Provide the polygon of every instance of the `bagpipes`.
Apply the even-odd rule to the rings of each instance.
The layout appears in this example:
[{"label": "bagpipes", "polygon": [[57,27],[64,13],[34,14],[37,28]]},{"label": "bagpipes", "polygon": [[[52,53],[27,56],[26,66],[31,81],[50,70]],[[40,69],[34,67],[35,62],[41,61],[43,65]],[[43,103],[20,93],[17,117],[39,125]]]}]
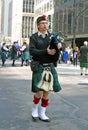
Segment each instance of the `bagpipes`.
[{"label": "bagpipes", "polygon": [[[58,35],[52,34],[50,37],[50,42],[49,40],[50,45],[50,49],[55,49],[56,51],[55,55],[51,56],[50,56],[53,60],[56,67],[56,64],[59,58],[60,52],[61,51],[65,50],[66,46],[65,43],[62,42],[58,37]],[[59,50],[58,47],[57,48],[58,44],[62,44],[60,45],[62,46]]]}]

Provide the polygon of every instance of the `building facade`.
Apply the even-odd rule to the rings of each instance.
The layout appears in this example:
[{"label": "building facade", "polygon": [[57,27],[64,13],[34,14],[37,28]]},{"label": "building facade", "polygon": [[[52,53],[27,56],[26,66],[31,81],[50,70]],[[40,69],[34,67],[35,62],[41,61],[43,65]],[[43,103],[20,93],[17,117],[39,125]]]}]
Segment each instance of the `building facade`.
[{"label": "building facade", "polygon": [[[72,43],[72,47],[74,46],[73,44],[75,44],[80,47],[83,43],[84,40],[88,40],[88,1],[86,0],[64,0],[60,2],[59,1],[59,5],[57,4],[58,2],[58,0],[56,0],[55,3],[55,8],[54,19],[55,17],[54,22],[54,28],[56,31],[57,32],[59,30],[67,36],[67,40],[68,40],[67,42],[71,41],[70,42]],[[56,6],[58,5],[58,7]]]},{"label": "building facade", "polygon": [[[0,0],[1,5],[3,14],[2,12],[1,14],[1,7],[0,10],[0,18],[2,19],[0,25],[0,30],[2,34],[2,35],[11,37],[11,41],[17,41],[17,40],[21,42],[22,41],[29,38],[33,32],[34,33],[37,30],[36,25],[36,20],[39,15],[44,14],[48,17],[49,25],[49,31],[56,33],[63,34],[66,42],[71,44],[72,47],[74,43],[75,42],[79,47],[84,40],[88,40],[88,0],[47,0]],[[7,7],[8,4],[8,9]]]},{"label": "building facade", "polygon": [[37,17],[41,14],[46,14],[48,16],[50,24],[49,23],[49,27],[51,30],[52,31],[56,33],[60,32],[64,35],[67,42],[71,43],[72,48],[74,43],[75,42],[80,48],[80,45],[82,45],[84,40],[88,40],[88,0],[46,0],[48,1],[44,0],[35,0],[35,18]]},{"label": "building facade", "polygon": [[34,27],[33,25],[34,21],[34,0],[23,0],[23,8],[22,13],[23,11],[22,18],[22,38],[29,38],[32,33],[33,33]]},{"label": "building facade", "polygon": [[4,14],[3,10],[3,7],[4,1],[2,0],[0,0],[0,42],[2,42],[3,38],[3,16],[2,11]]},{"label": "building facade", "polygon": [[[34,0],[34,11],[35,15],[34,24],[36,23],[36,20],[38,16],[44,14],[48,17],[49,25],[49,29],[52,33],[53,20],[54,8],[54,0],[46,0],[48,1],[44,0]],[[35,26],[35,32],[36,30],[36,24]]]},{"label": "building facade", "polygon": [[27,42],[30,36],[33,32],[34,28],[33,23],[34,23],[33,19],[34,21],[34,0],[19,0],[21,1],[17,0],[12,0],[9,5],[9,27],[8,25],[9,29],[9,36],[11,36],[11,40],[12,42],[14,41],[23,42],[23,40],[27,40]]},{"label": "building facade", "polygon": [[12,0],[0,0],[0,20],[1,18],[0,23],[0,33],[2,38],[1,38],[0,42],[5,42],[9,40],[8,37],[8,21],[9,23],[8,19],[9,13],[8,14],[9,6],[9,2]]},{"label": "building facade", "polygon": [[1,5],[0,10],[0,35],[1,33],[1,22],[2,16],[1,18],[2,10],[2,0],[0,0],[0,7]]}]

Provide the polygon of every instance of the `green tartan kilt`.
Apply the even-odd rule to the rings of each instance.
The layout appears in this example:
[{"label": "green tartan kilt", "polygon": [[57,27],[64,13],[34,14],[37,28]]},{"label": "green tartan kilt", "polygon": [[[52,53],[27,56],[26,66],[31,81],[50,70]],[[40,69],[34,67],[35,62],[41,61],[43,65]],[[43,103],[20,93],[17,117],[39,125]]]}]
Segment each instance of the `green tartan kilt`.
[{"label": "green tartan kilt", "polygon": [[11,59],[16,60],[17,58],[17,53],[13,53],[15,54],[12,54]]},{"label": "green tartan kilt", "polygon": [[29,52],[25,51],[27,52],[23,52],[22,56],[21,54],[21,59],[25,60],[29,60],[30,58]]},{"label": "green tartan kilt", "polygon": [[7,57],[6,58],[6,54],[7,53],[3,52],[2,51],[1,56],[2,61],[5,61]]},{"label": "green tartan kilt", "polygon": [[88,62],[80,62],[80,67],[83,67],[88,68]]},{"label": "green tartan kilt", "polygon": [[[31,88],[32,92],[37,92],[41,90],[37,87],[37,86],[40,81],[42,77],[42,75],[44,68],[42,65],[40,65],[38,71],[39,72],[34,73],[36,72],[33,72],[32,77],[32,90]],[[54,66],[55,65],[51,65],[50,68],[51,68],[51,72],[53,76],[53,80],[54,78],[53,83],[53,90],[54,92],[58,92],[62,89],[61,88],[58,78],[58,75]]]}]

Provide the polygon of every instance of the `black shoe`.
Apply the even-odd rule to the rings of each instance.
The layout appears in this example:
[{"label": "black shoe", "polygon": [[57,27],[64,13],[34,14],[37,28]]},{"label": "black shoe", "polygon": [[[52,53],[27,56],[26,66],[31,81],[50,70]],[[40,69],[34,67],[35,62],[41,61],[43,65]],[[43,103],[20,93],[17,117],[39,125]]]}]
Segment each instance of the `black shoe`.
[{"label": "black shoe", "polygon": [[23,64],[20,65],[23,66]]},{"label": "black shoe", "polygon": [[33,121],[35,121],[35,122],[39,120],[39,117],[34,117],[32,116]]},{"label": "black shoe", "polygon": [[87,75],[88,75],[88,74],[84,74]]},{"label": "black shoe", "polygon": [[11,65],[14,66],[14,64]]},{"label": "black shoe", "polygon": [[82,75],[83,75],[83,73],[79,74]]}]

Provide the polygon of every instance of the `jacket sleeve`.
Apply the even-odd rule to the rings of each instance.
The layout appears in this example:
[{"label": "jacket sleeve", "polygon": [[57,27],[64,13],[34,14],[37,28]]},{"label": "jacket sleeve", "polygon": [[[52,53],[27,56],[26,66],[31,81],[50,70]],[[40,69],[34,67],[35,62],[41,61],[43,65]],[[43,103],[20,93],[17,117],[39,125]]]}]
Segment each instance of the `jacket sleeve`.
[{"label": "jacket sleeve", "polygon": [[30,37],[30,41],[29,50],[31,55],[34,56],[41,56],[47,53],[47,49],[43,49],[39,48],[38,50],[37,45],[36,38],[32,36]]}]

